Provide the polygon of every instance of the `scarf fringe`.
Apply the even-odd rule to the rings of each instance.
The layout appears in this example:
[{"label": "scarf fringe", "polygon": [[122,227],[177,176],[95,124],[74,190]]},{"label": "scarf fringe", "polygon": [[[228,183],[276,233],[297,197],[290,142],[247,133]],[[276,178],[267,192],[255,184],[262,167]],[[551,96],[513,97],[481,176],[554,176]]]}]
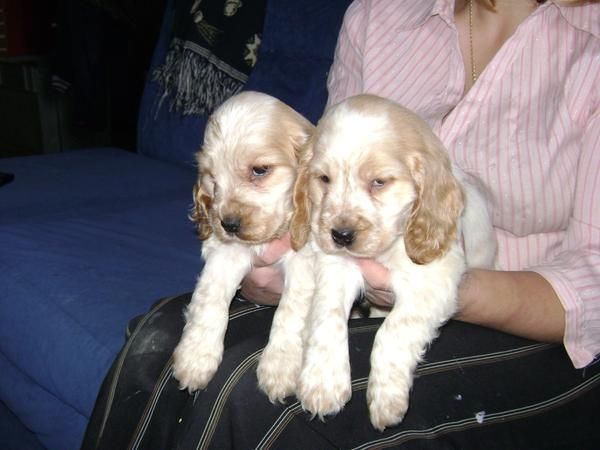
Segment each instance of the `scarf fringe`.
[{"label": "scarf fringe", "polygon": [[186,48],[180,43],[173,43],[167,53],[165,63],[154,71],[152,79],[162,85],[163,91],[159,104],[159,108],[166,99],[170,97],[170,110],[174,110],[184,115],[198,114],[202,115],[209,114],[229,97],[237,93],[242,89],[244,82],[234,78],[216,66],[204,56]]}]

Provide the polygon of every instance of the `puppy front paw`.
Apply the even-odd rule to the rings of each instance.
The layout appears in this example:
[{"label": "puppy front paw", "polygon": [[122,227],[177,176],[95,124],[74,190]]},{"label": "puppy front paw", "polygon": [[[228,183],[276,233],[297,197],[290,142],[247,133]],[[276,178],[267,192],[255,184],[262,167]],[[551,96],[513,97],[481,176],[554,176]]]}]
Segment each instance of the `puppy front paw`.
[{"label": "puppy front paw", "polygon": [[291,395],[295,394],[298,378],[300,373],[302,356],[301,352],[292,350],[286,351],[282,348],[274,348],[268,345],[264,350],[258,365],[257,372],[258,383],[260,388],[269,398],[272,403],[278,402],[283,403],[285,398]]},{"label": "puppy front paw", "polygon": [[352,392],[350,370],[349,366],[345,368],[333,367],[323,367],[315,365],[303,368],[300,376],[297,396],[301,403],[304,410],[316,415],[322,420],[324,416],[338,413],[351,398]]},{"label": "puppy front paw", "polygon": [[217,370],[222,358],[223,349],[217,345],[209,346],[200,339],[197,340],[190,336],[184,333],[184,335],[174,351],[173,356],[173,375],[179,382],[179,388],[182,390],[186,389],[191,393],[197,390],[205,388],[213,377]]},{"label": "puppy front paw", "polygon": [[385,428],[399,424],[403,420],[408,408],[409,400],[410,382],[404,382],[401,376],[395,378],[376,376],[372,373],[369,378],[367,392],[367,401],[371,424],[378,430],[383,432]]}]

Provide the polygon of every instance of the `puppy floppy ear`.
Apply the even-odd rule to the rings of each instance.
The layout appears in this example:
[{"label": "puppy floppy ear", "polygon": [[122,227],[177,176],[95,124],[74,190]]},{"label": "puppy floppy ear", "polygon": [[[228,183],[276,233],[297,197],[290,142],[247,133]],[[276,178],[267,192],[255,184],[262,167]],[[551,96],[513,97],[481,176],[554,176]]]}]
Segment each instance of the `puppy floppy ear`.
[{"label": "puppy floppy ear", "polygon": [[291,245],[293,250],[297,251],[305,245],[308,239],[310,231],[310,221],[312,206],[309,194],[309,163],[312,157],[312,136],[301,149],[299,160],[299,171],[295,183],[293,193],[293,199],[294,211],[291,219],[290,226]]},{"label": "puppy floppy ear", "polygon": [[441,143],[431,142],[426,144],[428,148],[424,150],[418,150],[409,156],[408,166],[416,186],[417,197],[413,204],[413,208],[406,227],[404,239],[407,254],[412,261],[417,264],[426,264],[444,255],[448,250],[452,242],[456,237],[458,221],[463,210],[464,204],[463,192],[458,181],[453,175],[450,162]]},{"label": "puppy floppy ear", "polygon": [[197,182],[193,187],[193,207],[189,218],[196,223],[198,232],[199,239],[204,240],[208,238],[212,233],[212,228],[209,221],[208,215],[208,211],[211,207],[212,203],[212,199],[202,189],[200,182]]}]

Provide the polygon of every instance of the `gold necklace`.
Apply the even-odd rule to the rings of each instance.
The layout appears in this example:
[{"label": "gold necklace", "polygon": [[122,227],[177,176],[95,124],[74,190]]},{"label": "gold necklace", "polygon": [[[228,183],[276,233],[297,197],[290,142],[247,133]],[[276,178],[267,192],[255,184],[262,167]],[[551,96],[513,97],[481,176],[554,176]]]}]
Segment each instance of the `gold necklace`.
[{"label": "gold necklace", "polygon": [[470,53],[471,73],[472,83],[474,84],[478,77],[476,70],[474,59],[473,42],[473,8],[472,6],[473,0],[469,0],[468,4],[469,8],[469,33]]}]

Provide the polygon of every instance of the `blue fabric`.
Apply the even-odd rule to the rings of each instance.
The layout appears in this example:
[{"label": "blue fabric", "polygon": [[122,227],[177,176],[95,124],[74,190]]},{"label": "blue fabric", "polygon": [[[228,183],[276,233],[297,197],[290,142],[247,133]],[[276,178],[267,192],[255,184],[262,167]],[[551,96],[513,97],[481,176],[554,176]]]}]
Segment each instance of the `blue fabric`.
[{"label": "blue fabric", "polygon": [[[63,448],[68,449],[78,449],[81,439],[81,430],[85,428],[88,418],[54,395],[43,386],[8,360],[3,353],[0,353],[0,383],[2,387],[1,395],[6,404],[15,415],[20,419],[21,427],[14,427],[6,438],[13,442],[23,442],[21,446],[2,446],[3,449],[28,449],[25,443],[29,441],[31,432],[25,432],[26,427],[32,429],[37,440],[43,444],[44,448],[55,449]],[[23,351],[36,351],[33,347],[20,343]],[[47,337],[52,340],[53,335]],[[1,421],[6,417],[0,417]]]},{"label": "blue fabric", "polygon": [[0,402],[0,448],[5,449],[16,449],[39,450],[43,450],[44,448],[35,435],[25,428],[18,418],[14,414],[4,403]]},{"label": "blue fabric", "polygon": [[0,189],[0,351],[0,397],[40,439],[47,447],[61,449],[78,448],[100,384],[116,354],[124,342],[126,325],[133,316],[144,312],[160,297],[192,290],[201,265],[200,246],[187,215],[191,202],[191,188],[195,179],[195,171],[116,149],[99,149],[61,154],[0,160],[0,170],[14,173],[16,180]]}]

